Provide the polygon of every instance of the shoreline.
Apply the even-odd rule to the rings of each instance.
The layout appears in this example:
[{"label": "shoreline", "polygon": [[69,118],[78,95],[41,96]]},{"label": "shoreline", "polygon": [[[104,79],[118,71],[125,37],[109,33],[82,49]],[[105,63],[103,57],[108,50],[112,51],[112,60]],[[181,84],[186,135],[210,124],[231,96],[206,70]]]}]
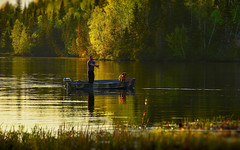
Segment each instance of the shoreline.
[{"label": "shoreline", "polygon": [[[162,60],[152,59],[153,60],[147,59],[138,60],[132,59],[133,60],[127,59],[95,59],[93,60],[102,61],[107,61],[124,62],[151,62],[168,63],[238,63],[240,62],[240,58],[239,60],[221,59],[194,59],[196,60],[189,59],[185,60],[171,59],[160,59]],[[84,57],[70,56],[25,56],[15,55],[12,53],[0,53],[0,57],[17,57],[34,58],[71,58],[84,59],[88,59],[88,57]]]}]

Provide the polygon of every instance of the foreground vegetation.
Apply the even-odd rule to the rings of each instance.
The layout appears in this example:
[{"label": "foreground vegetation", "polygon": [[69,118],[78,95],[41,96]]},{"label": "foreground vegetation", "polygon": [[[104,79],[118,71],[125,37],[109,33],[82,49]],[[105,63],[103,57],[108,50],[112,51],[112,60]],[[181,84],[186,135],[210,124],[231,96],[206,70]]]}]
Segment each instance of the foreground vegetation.
[{"label": "foreground vegetation", "polygon": [[22,0],[17,0],[17,6],[7,3],[0,8],[0,52],[14,52],[15,55],[32,56],[74,56],[85,57],[90,54],[94,55],[99,58],[108,59],[138,59],[175,60],[239,60],[240,54],[240,4],[239,0],[140,0],[37,0],[22,8]]},{"label": "foreground vegetation", "polygon": [[239,121],[230,121],[228,120],[220,122],[207,120],[206,122],[198,121],[190,123],[189,122],[178,124],[170,124],[169,122],[163,123],[156,128],[144,128],[124,126],[121,128],[114,128],[114,130],[96,130],[98,131],[78,130],[73,129],[68,130],[60,128],[58,131],[50,130],[45,130],[35,127],[30,132],[24,131],[24,127],[21,127],[17,130],[12,129],[7,131],[0,130],[0,149],[50,149],[54,149],[58,150],[63,149],[225,149],[238,149],[240,145],[239,131],[240,127]]}]

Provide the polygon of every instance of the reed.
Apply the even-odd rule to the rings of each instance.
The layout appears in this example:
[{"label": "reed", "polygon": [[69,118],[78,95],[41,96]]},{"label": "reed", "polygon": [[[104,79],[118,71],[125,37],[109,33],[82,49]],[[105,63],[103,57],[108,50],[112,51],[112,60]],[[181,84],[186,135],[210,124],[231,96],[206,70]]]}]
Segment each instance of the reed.
[{"label": "reed", "polygon": [[93,150],[102,149],[106,150],[111,149],[151,149],[225,149],[236,149],[240,147],[240,140],[239,136],[240,130],[239,121],[233,121],[227,120],[217,121],[209,120],[201,121],[197,120],[196,122],[184,122],[180,124],[174,123],[164,122],[157,127],[151,128],[152,127],[126,126],[117,126],[112,130],[83,130],[79,129],[75,130],[74,128],[69,129],[61,128],[57,130],[51,130],[43,129],[39,127],[35,127],[29,131],[25,130],[23,126],[18,127],[18,129],[4,130],[0,128],[0,149],[3,150],[7,149],[8,150],[14,149],[21,150],[43,150],[50,149],[57,150],[80,149],[89,149]]}]

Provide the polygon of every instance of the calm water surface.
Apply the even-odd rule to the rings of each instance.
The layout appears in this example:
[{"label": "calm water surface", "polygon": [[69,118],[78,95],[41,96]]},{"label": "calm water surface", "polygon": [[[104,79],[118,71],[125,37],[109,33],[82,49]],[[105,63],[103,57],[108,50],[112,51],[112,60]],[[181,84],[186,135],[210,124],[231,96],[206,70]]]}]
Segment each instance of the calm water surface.
[{"label": "calm water surface", "polygon": [[116,79],[120,73],[124,71],[129,73],[128,77],[136,77],[136,83],[135,90],[131,91],[94,91],[94,93],[89,93],[81,91],[75,92],[69,95],[65,93],[63,86],[63,78],[68,77],[74,80],[87,80],[87,70],[86,59],[71,58],[42,58],[0,57],[0,124],[3,126],[14,126],[23,125],[31,129],[35,124],[42,127],[55,128],[64,125],[70,127],[74,126],[83,127],[89,126],[93,127],[110,128],[114,124],[129,124],[136,125],[147,124],[150,126],[156,126],[162,121],[177,121],[183,119],[189,120],[211,118],[219,116],[233,116],[233,118],[239,118],[240,110],[240,63],[167,63],[145,62],[127,62],[95,61],[101,67],[95,70],[95,79]]}]

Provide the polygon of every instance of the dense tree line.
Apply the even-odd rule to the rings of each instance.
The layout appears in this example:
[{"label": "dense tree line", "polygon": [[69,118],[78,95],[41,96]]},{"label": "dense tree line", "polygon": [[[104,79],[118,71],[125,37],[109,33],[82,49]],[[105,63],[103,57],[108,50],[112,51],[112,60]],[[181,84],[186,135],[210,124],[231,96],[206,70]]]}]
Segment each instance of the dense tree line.
[{"label": "dense tree line", "polygon": [[167,60],[237,60],[240,56],[240,0],[40,0],[30,3],[28,6],[22,7],[22,0],[17,0],[16,7],[7,2],[0,10],[0,53],[12,52],[16,55],[31,56],[74,56],[85,57],[88,55],[94,55],[99,58],[104,59],[138,59],[142,60],[146,59]]}]

